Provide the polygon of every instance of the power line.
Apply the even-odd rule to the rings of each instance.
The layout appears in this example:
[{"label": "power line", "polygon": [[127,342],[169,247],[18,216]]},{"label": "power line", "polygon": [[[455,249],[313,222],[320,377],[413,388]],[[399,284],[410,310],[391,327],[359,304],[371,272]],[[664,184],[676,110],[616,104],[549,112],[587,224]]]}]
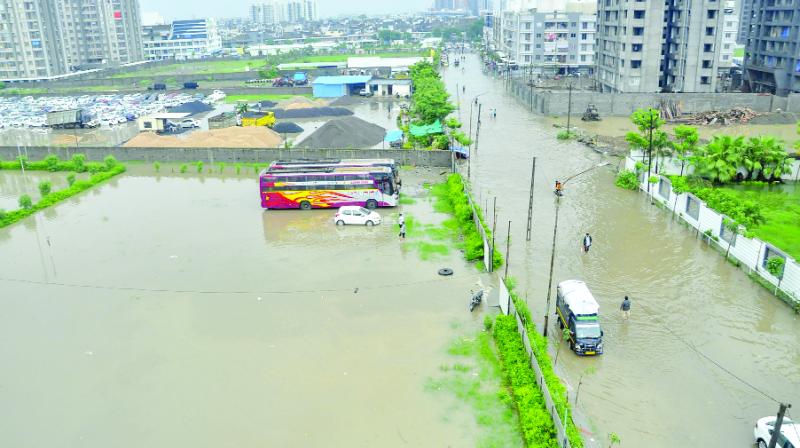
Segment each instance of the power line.
[{"label": "power line", "polygon": [[712,358],[707,355],[698,349],[690,342],[686,340],[676,333],[668,326],[660,321],[655,315],[649,312],[645,306],[639,303],[639,306],[648,314],[655,319],[657,324],[659,325],[672,335],[677,340],[682,343],[695,353],[708,361],[735,379],[767,398],[777,403],[781,402],[767,393],[751,383],[737,375]]},{"label": "power line", "polygon": [[207,290],[185,289],[151,288],[123,286],[68,283],[62,282],[40,281],[28,279],[0,278],[0,281],[25,284],[71,288],[142,292],[188,294],[225,294],[229,295],[278,294],[296,294],[341,292],[393,288],[449,281],[447,280],[466,278],[463,276],[451,276],[419,281],[361,287],[357,286],[344,288],[317,289],[301,290]]}]

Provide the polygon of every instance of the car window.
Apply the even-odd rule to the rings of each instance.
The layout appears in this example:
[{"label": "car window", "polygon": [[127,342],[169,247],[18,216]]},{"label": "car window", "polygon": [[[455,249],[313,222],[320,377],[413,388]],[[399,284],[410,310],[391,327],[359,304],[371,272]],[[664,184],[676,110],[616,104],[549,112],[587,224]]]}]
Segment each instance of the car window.
[{"label": "car window", "polygon": [[350,216],[352,214],[350,210],[344,210],[343,213],[345,215]]},{"label": "car window", "polygon": [[367,215],[371,212],[370,211],[364,208],[360,208],[359,210],[363,215]]}]

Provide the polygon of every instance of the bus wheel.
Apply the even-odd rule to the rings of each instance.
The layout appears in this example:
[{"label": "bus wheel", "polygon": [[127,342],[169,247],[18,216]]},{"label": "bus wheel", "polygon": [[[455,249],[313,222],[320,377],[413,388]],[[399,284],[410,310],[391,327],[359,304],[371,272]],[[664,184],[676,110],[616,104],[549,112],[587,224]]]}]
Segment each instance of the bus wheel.
[{"label": "bus wheel", "polygon": [[378,204],[376,203],[378,202],[373,199],[371,199],[366,201],[366,208],[372,210],[376,209]]},{"label": "bus wheel", "polygon": [[300,209],[303,210],[309,210],[312,208],[310,202],[306,201],[302,201],[301,203],[300,201]]}]

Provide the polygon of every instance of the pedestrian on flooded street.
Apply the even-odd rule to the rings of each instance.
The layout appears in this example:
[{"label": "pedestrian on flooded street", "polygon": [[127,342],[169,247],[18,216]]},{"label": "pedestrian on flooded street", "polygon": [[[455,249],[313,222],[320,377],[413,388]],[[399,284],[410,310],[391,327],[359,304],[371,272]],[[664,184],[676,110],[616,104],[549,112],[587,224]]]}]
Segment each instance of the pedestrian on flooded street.
[{"label": "pedestrian on flooded street", "polygon": [[405,220],[403,215],[404,214],[400,213],[398,219],[398,223],[401,227],[402,226],[405,224]]},{"label": "pedestrian on flooded street", "polygon": [[592,238],[588,232],[587,232],[584,237],[582,242],[582,246],[583,252],[588,253],[591,247],[592,243]]},{"label": "pedestrian on flooded street", "polygon": [[399,238],[404,239],[405,239],[406,235],[406,225],[403,217],[401,214],[398,223],[399,221]]},{"label": "pedestrian on flooded street", "polygon": [[630,308],[631,304],[628,296],[625,296],[623,301],[620,307],[620,310],[622,311],[623,319],[628,320],[630,316]]}]

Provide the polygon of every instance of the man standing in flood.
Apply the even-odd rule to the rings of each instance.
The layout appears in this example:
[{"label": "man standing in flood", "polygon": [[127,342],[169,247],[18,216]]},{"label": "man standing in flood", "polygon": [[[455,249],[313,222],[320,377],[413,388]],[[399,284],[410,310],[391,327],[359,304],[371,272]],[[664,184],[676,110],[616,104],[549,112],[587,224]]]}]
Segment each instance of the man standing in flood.
[{"label": "man standing in flood", "polygon": [[591,247],[592,243],[592,238],[588,232],[587,232],[584,237],[582,243],[583,252],[588,253]]}]

